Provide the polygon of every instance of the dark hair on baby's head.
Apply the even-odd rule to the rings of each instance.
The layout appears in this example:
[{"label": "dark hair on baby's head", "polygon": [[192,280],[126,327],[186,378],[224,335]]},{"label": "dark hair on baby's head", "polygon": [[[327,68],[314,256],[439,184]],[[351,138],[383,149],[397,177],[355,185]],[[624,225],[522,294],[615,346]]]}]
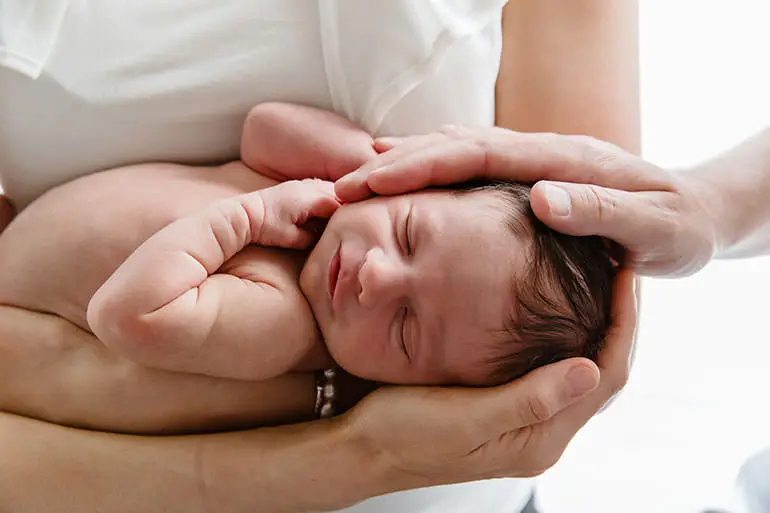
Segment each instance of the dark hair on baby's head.
[{"label": "dark hair on baby's head", "polygon": [[514,277],[512,295],[514,302],[503,337],[505,342],[489,356],[493,370],[491,378],[492,385],[512,380],[538,367],[571,357],[582,356],[596,360],[611,323],[612,286],[616,271],[608,245],[604,239],[595,236],[579,237],[562,234],[547,227],[533,214],[529,200],[530,187],[522,184],[500,182],[468,183],[461,189],[468,192],[489,192],[498,195],[506,209],[504,220],[516,237],[528,237],[531,241],[526,257],[524,273]]}]

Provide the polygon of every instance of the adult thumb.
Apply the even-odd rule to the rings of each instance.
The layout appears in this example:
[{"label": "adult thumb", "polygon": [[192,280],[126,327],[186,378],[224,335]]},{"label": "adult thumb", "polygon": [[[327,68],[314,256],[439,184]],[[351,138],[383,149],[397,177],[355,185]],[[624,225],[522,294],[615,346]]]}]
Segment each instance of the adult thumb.
[{"label": "adult thumb", "polygon": [[540,181],[533,186],[530,199],[533,211],[540,220],[553,229],[566,234],[579,236],[598,235],[614,240],[622,245],[627,245],[629,235],[639,223],[634,218],[639,216],[639,201],[632,192],[605,188],[596,185]]}]

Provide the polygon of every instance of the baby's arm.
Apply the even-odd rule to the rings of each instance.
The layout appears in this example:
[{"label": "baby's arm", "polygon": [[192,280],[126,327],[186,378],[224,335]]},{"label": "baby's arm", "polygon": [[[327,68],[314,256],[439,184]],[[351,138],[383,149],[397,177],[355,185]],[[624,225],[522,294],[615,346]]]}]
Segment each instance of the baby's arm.
[{"label": "baby's arm", "polygon": [[293,181],[219,202],[205,210],[174,222],[150,238],[135,251],[92,297],[87,313],[88,322],[95,335],[106,345],[134,360],[152,367],[239,379],[262,380],[287,372],[305,355],[316,340],[315,325],[296,318],[312,315],[297,287],[270,280],[270,263],[257,276],[254,268],[240,275],[223,274],[234,258],[245,258],[242,250],[251,244],[303,249],[313,241],[313,235],[302,227],[310,217],[330,217],[338,206],[331,183],[318,180]]},{"label": "baby's arm", "polygon": [[344,117],[329,111],[294,104],[266,103],[254,107],[249,114],[244,125],[241,146],[241,159],[250,168],[279,180],[317,178],[333,181],[353,171],[377,154],[374,149],[372,137],[360,127]]}]

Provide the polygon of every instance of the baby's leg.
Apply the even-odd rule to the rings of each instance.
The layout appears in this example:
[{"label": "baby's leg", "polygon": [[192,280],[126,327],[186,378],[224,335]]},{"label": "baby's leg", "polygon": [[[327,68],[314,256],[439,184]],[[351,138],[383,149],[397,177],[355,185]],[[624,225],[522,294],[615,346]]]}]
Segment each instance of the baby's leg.
[{"label": "baby's leg", "polygon": [[367,132],[344,117],[329,111],[299,105],[276,103],[265,103],[253,108],[247,118],[242,136],[241,157],[244,163],[256,171],[280,180],[315,178],[333,181],[351,172],[376,155],[372,138]]}]

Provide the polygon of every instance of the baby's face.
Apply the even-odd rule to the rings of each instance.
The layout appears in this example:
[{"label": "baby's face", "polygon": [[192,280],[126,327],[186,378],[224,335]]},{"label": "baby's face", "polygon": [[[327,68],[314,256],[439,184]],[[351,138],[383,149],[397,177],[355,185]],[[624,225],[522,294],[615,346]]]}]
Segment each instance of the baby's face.
[{"label": "baby's face", "polygon": [[489,193],[464,193],[459,195],[443,191],[429,191],[402,196],[377,198],[342,207],[332,218],[302,270],[300,285],[309,301],[330,353],[338,364],[352,374],[376,381],[404,384],[487,384],[491,370],[488,361],[494,344],[499,341],[511,308],[511,279],[524,264],[525,242],[518,240],[504,224],[503,202]]}]

